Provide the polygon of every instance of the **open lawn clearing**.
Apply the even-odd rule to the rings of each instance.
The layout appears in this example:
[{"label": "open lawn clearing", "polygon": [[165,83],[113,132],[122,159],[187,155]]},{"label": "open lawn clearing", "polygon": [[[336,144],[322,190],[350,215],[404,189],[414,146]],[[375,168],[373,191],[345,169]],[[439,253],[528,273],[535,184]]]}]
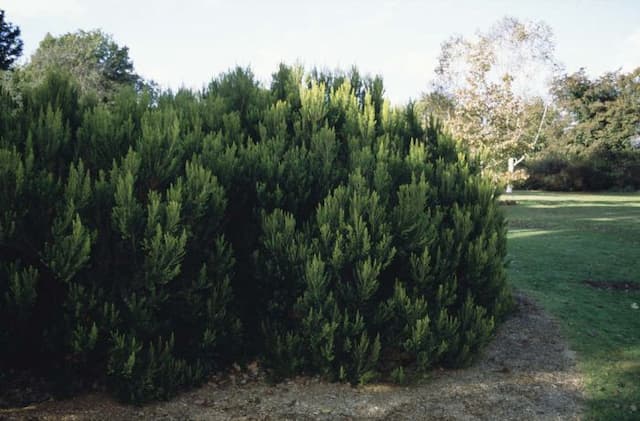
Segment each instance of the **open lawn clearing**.
[{"label": "open lawn clearing", "polygon": [[[588,408],[587,417],[597,419],[640,419],[640,289],[640,194],[591,194],[520,192],[507,197],[518,204],[505,207],[509,218],[509,278],[514,286],[535,299],[559,321],[562,331],[569,339],[572,349],[577,350],[579,371],[584,374]],[[608,282],[612,288],[605,287]]]}]

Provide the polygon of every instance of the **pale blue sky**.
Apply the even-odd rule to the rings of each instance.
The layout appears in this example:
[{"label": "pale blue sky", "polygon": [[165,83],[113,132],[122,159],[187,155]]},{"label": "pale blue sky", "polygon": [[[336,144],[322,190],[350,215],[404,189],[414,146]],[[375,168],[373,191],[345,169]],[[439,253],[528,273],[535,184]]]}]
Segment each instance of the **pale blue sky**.
[{"label": "pale blue sky", "polygon": [[363,1],[335,0],[317,1],[167,0],[145,1],[127,0],[2,0],[0,5],[9,21],[21,27],[25,44],[25,55],[30,55],[47,32],[57,35],[78,30],[100,28],[113,35],[117,42],[128,46],[138,73],[168,87],[201,87],[213,77],[235,65],[250,65],[260,80],[267,81],[279,62],[302,63],[308,69],[313,66],[348,69],[353,63],[364,73],[381,74],[384,78],[388,97],[395,103],[404,102],[428,89],[442,41],[454,34],[471,35],[478,29],[485,29],[505,15],[524,19],[543,20],[553,28],[557,47],[556,56],[570,73],[584,67],[593,75],[620,68],[627,70],[640,66],[640,0],[543,0],[425,1],[375,0]]}]

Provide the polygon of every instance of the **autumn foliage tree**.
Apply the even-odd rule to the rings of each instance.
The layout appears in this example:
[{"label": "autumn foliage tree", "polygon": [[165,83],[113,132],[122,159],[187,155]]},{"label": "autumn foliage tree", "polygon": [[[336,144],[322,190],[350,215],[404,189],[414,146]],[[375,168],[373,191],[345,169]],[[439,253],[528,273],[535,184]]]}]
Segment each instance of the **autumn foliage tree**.
[{"label": "autumn foliage tree", "polygon": [[0,369],[23,366],[78,383],[99,380],[121,399],[136,401],[168,397],[183,387],[203,381],[210,372],[243,358],[258,358],[276,376],[315,372],[329,379],[363,383],[405,367],[424,371],[435,365],[461,366],[470,362],[486,342],[511,303],[504,270],[506,227],[493,184],[480,176],[480,167],[436,122],[424,127],[413,107],[393,109],[384,99],[382,80],[351,74],[305,75],[298,69],[281,65],[268,89],[260,85],[249,70],[239,68],[219,76],[205,90],[151,93],[124,86],[107,102],[85,101],[80,77],[48,70],[38,84],[21,86],[20,100],[3,88],[0,94]]},{"label": "autumn foliage tree", "polygon": [[506,16],[486,31],[477,33],[475,37],[466,38],[459,36],[451,37],[442,44],[432,92],[424,95],[420,105],[425,115],[433,114],[441,118],[454,135],[465,143],[472,151],[480,156],[484,167],[490,172],[499,173],[507,170],[507,159],[513,157],[517,158],[539,150],[543,143],[539,141],[538,127],[545,116],[545,97],[553,77],[560,67],[554,58],[554,44],[551,28],[543,22],[523,21]]}]

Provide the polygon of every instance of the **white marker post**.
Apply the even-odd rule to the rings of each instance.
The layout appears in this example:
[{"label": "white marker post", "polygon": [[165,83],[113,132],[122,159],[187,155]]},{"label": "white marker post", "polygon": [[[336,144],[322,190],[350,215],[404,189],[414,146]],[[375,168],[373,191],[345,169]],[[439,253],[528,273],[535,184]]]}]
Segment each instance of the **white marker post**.
[{"label": "white marker post", "polygon": [[512,184],[511,183],[511,179],[514,173],[515,169],[516,166],[524,160],[525,156],[523,155],[521,158],[517,159],[512,157],[508,159],[508,168],[509,176],[510,178],[506,188],[506,193],[511,194],[513,190]]}]

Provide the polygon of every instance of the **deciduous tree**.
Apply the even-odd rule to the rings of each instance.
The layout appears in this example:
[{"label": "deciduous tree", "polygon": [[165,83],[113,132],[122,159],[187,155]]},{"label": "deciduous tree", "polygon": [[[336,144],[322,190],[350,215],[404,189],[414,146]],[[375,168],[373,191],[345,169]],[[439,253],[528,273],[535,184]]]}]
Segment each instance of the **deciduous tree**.
[{"label": "deciduous tree", "polygon": [[111,36],[99,30],[87,31],[80,31],[69,33],[57,37],[47,34],[25,67],[26,79],[36,84],[43,80],[48,70],[55,69],[70,73],[74,77],[83,93],[91,92],[97,94],[100,99],[111,98],[114,92],[123,86],[134,86],[140,82],[140,78],[134,71],[133,64],[129,56],[128,47],[118,45]]},{"label": "deciduous tree", "polygon": [[552,32],[549,26],[542,22],[522,22],[515,18],[505,17],[485,32],[478,32],[474,38],[452,37],[443,43],[436,72],[435,92],[425,96],[423,107],[427,113],[433,112],[443,118],[456,137],[461,139],[475,152],[484,156],[484,167],[496,171],[506,171],[507,158],[522,155],[532,148],[544,109],[540,105],[547,86],[558,65],[553,55],[554,47]]}]

